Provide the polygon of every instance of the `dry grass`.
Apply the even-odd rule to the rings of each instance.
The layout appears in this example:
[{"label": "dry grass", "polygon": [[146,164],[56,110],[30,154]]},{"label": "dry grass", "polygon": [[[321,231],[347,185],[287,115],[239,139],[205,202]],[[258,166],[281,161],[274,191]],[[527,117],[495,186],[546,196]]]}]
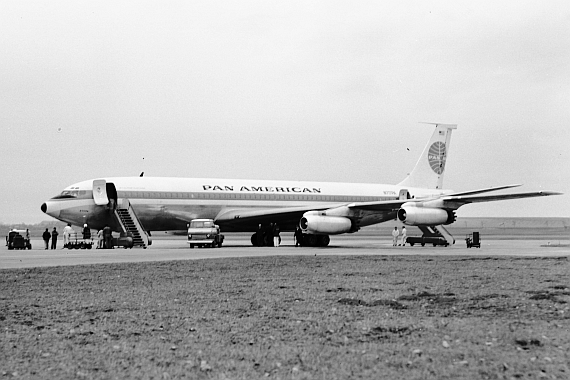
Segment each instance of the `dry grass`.
[{"label": "dry grass", "polygon": [[385,378],[396,379],[451,379],[570,378],[570,308],[570,267],[567,258],[363,257],[320,257],[275,257],[43,268],[0,271],[0,376],[30,378],[152,378],[245,379],[258,378],[309,379]]}]

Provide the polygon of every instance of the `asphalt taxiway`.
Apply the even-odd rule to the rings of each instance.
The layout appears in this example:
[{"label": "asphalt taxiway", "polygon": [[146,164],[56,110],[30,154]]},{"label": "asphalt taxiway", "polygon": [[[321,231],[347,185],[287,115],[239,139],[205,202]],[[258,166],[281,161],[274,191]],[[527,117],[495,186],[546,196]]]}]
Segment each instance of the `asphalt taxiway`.
[{"label": "asphalt taxiway", "polygon": [[482,240],[482,248],[466,248],[464,240],[458,240],[455,245],[446,247],[420,246],[393,247],[390,239],[367,236],[334,237],[327,248],[294,247],[292,240],[285,236],[281,247],[252,247],[246,235],[227,235],[223,248],[189,248],[184,237],[160,238],[154,240],[152,245],[146,249],[137,248],[129,249],[118,248],[109,250],[97,249],[69,249],[44,250],[42,240],[32,240],[33,250],[9,250],[4,246],[0,248],[0,269],[95,264],[129,262],[169,261],[174,260],[193,260],[211,258],[272,256],[281,255],[300,256],[329,255],[404,255],[487,256],[500,256],[553,257],[570,256],[570,247],[567,240]]}]

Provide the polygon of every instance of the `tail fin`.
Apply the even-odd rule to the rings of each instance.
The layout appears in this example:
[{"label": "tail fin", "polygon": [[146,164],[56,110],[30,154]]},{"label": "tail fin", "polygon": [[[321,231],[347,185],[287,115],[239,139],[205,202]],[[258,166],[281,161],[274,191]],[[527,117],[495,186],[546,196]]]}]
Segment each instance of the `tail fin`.
[{"label": "tail fin", "polygon": [[411,173],[401,182],[397,185],[404,187],[414,187],[436,189],[441,189],[443,186],[443,178],[452,130],[458,127],[454,124],[435,124],[436,128],[424,150]]}]

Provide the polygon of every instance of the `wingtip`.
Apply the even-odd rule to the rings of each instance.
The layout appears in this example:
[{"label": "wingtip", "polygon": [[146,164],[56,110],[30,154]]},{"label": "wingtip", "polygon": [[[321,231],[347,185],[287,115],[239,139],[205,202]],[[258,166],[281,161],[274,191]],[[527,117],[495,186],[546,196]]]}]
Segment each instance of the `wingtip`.
[{"label": "wingtip", "polygon": [[551,191],[540,191],[539,193],[542,195],[547,196],[560,195],[564,195],[564,193]]}]

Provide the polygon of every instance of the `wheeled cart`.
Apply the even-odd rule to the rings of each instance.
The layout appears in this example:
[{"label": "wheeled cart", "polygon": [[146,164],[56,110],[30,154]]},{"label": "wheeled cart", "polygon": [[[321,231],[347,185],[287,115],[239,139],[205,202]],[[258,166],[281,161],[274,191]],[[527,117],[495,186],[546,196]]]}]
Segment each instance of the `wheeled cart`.
[{"label": "wheeled cart", "polygon": [[472,234],[468,234],[466,237],[466,242],[467,248],[475,247],[480,248],[481,248],[481,241],[479,232],[473,232]]}]

